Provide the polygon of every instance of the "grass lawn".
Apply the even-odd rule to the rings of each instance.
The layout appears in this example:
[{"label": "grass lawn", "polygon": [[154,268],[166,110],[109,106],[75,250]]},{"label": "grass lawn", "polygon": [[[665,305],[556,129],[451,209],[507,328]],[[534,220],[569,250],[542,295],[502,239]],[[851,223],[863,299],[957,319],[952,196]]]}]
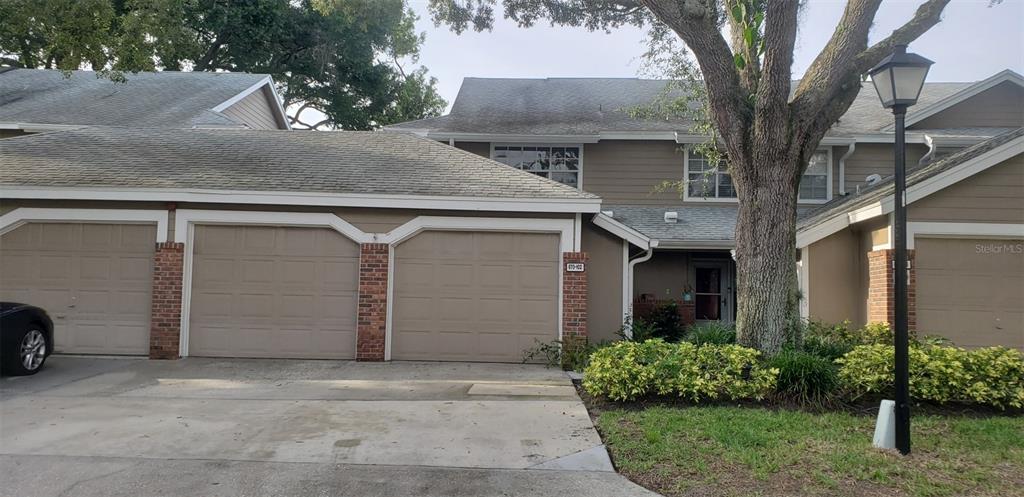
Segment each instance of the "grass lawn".
[{"label": "grass lawn", "polygon": [[1024,416],[973,417],[949,415],[922,415],[913,417],[912,433],[913,453],[907,458],[871,447],[875,417],[840,412],[819,414],[747,407],[654,407],[638,410],[607,409],[598,415],[598,426],[620,472],[634,481],[667,496],[783,496],[806,495],[850,496],[1024,496]]}]

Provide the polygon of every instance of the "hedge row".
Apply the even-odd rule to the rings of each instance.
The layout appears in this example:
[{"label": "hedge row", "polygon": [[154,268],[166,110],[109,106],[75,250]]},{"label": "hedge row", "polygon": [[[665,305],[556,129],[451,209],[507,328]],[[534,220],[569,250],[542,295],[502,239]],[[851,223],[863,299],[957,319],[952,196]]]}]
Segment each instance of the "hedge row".
[{"label": "hedge row", "polygon": [[[887,395],[892,391],[894,354],[892,345],[870,344],[857,346],[835,361],[833,368],[838,368],[838,383],[822,373],[823,369],[804,352],[767,359],[754,349],[732,344],[667,343],[659,338],[642,342],[622,341],[595,351],[584,373],[583,385],[590,394],[618,401],[627,401],[654,395],[674,395],[694,401],[752,399],[760,400],[774,392],[784,394],[791,390],[818,395],[828,394],[827,389],[834,388],[833,395],[852,401],[867,395]],[[1024,356],[1020,351],[999,347],[970,350],[929,344],[913,344],[910,355],[911,393],[915,399],[941,403],[981,404],[1001,408],[1024,408]],[[780,378],[780,369],[788,372]]]}]

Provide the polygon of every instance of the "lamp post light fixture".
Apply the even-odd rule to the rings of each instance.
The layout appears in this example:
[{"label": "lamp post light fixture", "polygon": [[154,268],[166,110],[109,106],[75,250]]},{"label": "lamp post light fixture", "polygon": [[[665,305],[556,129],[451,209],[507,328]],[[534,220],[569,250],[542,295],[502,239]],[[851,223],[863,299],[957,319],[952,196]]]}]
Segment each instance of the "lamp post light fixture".
[{"label": "lamp post light fixture", "polygon": [[921,56],[906,51],[907,45],[895,45],[894,52],[869,71],[872,82],[883,106],[893,112],[895,119],[895,177],[894,194],[895,212],[894,243],[895,247],[894,276],[895,304],[894,308],[895,382],[895,446],[902,455],[910,454],[909,348],[907,289],[906,208],[905,196],[906,184],[905,147],[905,110],[916,103],[930,67],[933,62]]}]

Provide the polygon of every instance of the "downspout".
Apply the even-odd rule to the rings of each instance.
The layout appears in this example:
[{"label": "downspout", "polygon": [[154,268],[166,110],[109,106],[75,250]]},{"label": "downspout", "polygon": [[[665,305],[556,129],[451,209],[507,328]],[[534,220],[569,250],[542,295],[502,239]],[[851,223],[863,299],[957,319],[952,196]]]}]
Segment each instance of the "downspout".
[{"label": "downspout", "polygon": [[634,280],[634,271],[637,264],[648,261],[652,258],[654,249],[657,245],[657,240],[651,240],[651,244],[643,255],[628,262],[627,279],[627,291],[626,295],[629,300],[629,306],[630,322],[624,326],[624,331],[627,337],[632,338],[632,319]]},{"label": "downspout", "polygon": [[919,165],[923,165],[931,162],[934,157],[937,150],[937,145],[932,137],[926,134],[924,137],[925,142],[928,146],[928,151],[919,161]]},{"label": "downspout", "polygon": [[846,195],[845,184],[845,160],[853,154],[856,146],[856,142],[851,142],[848,146],[847,152],[840,157],[839,162],[839,189],[840,195]]}]

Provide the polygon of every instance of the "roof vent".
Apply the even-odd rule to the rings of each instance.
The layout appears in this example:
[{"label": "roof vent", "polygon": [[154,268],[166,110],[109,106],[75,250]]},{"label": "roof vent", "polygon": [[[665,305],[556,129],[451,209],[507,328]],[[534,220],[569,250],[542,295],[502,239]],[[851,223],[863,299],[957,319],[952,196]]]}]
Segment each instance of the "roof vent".
[{"label": "roof vent", "polygon": [[882,181],[882,177],[878,174],[871,174],[865,178],[865,181],[868,186],[872,186]]},{"label": "roof vent", "polygon": [[664,219],[666,223],[674,223],[678,222],[678,212],[673,211],[669,211],[664,213]]}]

